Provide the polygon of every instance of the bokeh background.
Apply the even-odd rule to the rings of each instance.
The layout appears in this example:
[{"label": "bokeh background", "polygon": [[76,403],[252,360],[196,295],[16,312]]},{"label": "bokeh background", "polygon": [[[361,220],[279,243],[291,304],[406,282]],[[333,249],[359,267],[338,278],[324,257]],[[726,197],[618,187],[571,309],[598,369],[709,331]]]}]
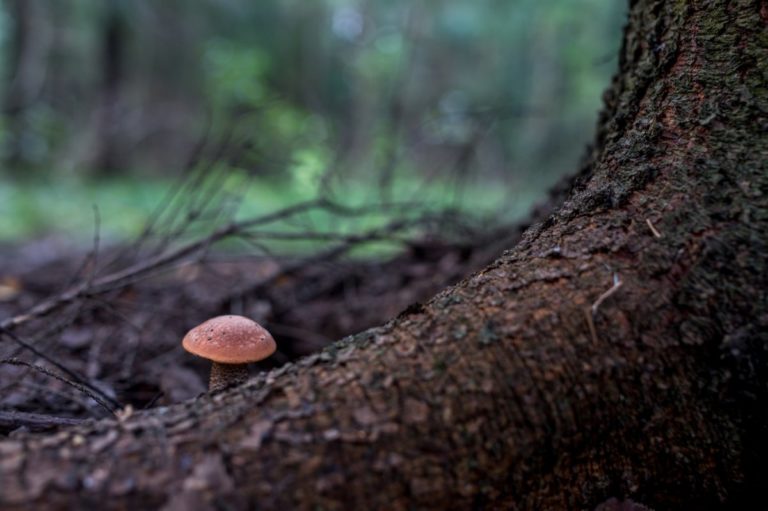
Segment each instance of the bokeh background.
[{"label": "bokeh background", "polygon": [[320,195],[354,205],[375,201],[412,200],[510,220],[520,216],[562,175],[575,170],[594,129],[601,94],[617,66],[616,59],[626,2],[598,0],[198,0],[3,0],[0,7],[0,244],[57,236],[76,243],[91,240],[97,215],[102,241],[128,241],[139,232],[150,214],[184,178],[197,172],[237,199],[228,213],[245,217]]},{"label": "bokeh background", "polygon": [[617,0],[0,0],[0,435],[22,428],[48,429],[57,425],[41,415],[76,420],[99,417],[129,405],[139,409],[187,400],[205,390],[210,364],[181,350],[180,339],[191,328],[215,315],[238,314],[253,318],[274,334],[279,350],[251,371],[270,369],[332,346],[334,341],[387,321],[490,263],[518,241],[525,224],[548,214],[546,205],[524,220],[533,204],[547,202],[547,190],[564,175],[576,171],[594,131],[602,94],[614,72],[626,5]]}]

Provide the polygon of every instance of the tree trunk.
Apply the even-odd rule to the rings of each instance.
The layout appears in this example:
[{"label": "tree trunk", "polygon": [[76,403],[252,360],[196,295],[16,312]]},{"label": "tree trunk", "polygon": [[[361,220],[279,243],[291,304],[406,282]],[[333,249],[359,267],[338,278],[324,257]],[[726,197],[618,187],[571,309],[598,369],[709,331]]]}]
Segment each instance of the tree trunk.
[{"label": "tree trunk", "polygon": [[97,117],[95,156],[91,164],[96,174],[104,176],[116,173],[125,162],[122,162],[120,116],[122,89],[125,76],[126,49],[129,30],[123,6],[115,0],[110,0],[106,5],[103,23],[101,30],[101,53],[100,66],[102,79]]},{"label": "tree trunk", "polygon": [[9,80],[4,92],[2,110],[8,138],[5,149],[5,164],[16,171],[18,166],[28,163],[30,140],[36,136],[28,126],[29,120],[25,118],[29,108],[37,100],[45,81],[47,66],[47,57],[50,41],[50,28],[46,18],[45,5],[36,0],[12,0],[7,3],[11,25],[11,36],[8,43],[7,61],[9,65]]},{"label": "tree trunk", "polygon": [[765,475],[768,363],[768,175],[768,76],[767,1],[636,1],[632,3],[618,75],[608,93],[592,157],[561,211],[528,231],[520,244],[484,270],[383,326],[341,341],[325,351],[251,380],[246,385],[173,406],[153,409],[118,421],[102,421],[49,435],[23,435],[0,443],[1,508],[9,511],[45,504],[53,508],[176,509],[591,509],[610,497],[631,498],[657,509],[731,507],[761,484]]}]

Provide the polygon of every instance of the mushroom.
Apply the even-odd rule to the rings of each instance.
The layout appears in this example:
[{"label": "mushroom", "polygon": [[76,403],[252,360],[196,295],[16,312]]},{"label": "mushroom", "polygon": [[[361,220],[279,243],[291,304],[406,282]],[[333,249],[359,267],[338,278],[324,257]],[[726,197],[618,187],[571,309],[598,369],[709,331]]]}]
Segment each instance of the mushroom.
[{"label": "mushroom", "polygon": [[212,364],[209,383],[209,392],[214,390],[245,381],[248,376],[247,364],[267,358],[276,350],[276,344],[270,333],[256,322],[248,318],[235,315],[225,315],[210,319],[189,331],[183,339],[182,344],[185,350],[195,355],[211,360]]}]

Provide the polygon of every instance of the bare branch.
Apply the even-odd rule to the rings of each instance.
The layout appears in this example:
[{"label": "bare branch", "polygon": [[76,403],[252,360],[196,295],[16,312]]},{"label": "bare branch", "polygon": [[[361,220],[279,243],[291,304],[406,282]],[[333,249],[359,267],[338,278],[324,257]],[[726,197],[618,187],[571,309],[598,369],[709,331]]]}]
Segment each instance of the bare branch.
[{"label": "bare branch", "polygon": [[[9,337],[22,347],[28,350],[40,358],[51,364],[78,383],[72,383],[85,389],[89,389],[88,393],[92,392],[98,394],[105,400],[111,403],[116,408],[120,408],[121,404],[113,398],[107,395],[102,391],[83,380],[79,375],[45,354],[27,342],[11,331],[1,326],[0,327],[0,333]],[[34,368],[39,366],[33,366],[24,362],[19,364],[11,364],[14,365],[23,365]],[[8,360],[18,360],[15,358],[5,359]],[[107,407],[108,410],[112,411],[112,408]],[[55,376],[57,379],[62,377]]]},{"label": "bare branch", "polygon": [[15,358],[1,359],[0,364],[4,364],[27,367],[60,381],[76,389],[93,400],[108,412],[113,415],[115,410],[108,404],[83,385],[68,379],[62,376],[52,372],[44,367],[26,362]]},{"label": "bare branch", "polygon": [[17,428],[22,427],[26,428],[31,431],[43,431],[65,426],[72,426],[84,423],[86,419],[62,417],[33,413],[23,412],[12,410],[0,410],[0,430],[11,431]]},{"label": "bare branch", "polygon": [[[84,297],[104,293],[127,285],[156,271],[161,270],[226,238],[243,233],[250,228],[271,223],[291,217],[300,213],[319,209],[341,216],[352,216],[383,211],[396,206],[402,207],[407,205],[402,203],[387,203],[355,208],[347,207],[322,199],[318,199],[297,204],[263,216],[239,222],[234,222],[219,228],[207,236],[187,243],[167,252],[159,254],[112,273],[75,286],[33,307],[26,312],[0,321],[0,328],[7,330],[49,314],[62,306]],[[350,236],[345,245],[355,242],[372,240],[370,233],[366,235]]]}]

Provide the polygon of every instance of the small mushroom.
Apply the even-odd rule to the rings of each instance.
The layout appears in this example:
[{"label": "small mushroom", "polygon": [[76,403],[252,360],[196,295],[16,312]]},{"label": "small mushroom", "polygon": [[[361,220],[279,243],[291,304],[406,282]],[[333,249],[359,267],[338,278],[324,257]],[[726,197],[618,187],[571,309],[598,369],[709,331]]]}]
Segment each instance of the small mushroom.
[{"label": "small mushroom", "polygon": [[193,354],[213,361],[209,383],[209,392],[214,390],[245,381],[248,376],[247,364],[267,358],[276,350],[276,344],[270,333],[256,322],[248,318],[235,315],[226,315],[210,319],[189,331],[183,339],[182,344],[184,349]]}]

